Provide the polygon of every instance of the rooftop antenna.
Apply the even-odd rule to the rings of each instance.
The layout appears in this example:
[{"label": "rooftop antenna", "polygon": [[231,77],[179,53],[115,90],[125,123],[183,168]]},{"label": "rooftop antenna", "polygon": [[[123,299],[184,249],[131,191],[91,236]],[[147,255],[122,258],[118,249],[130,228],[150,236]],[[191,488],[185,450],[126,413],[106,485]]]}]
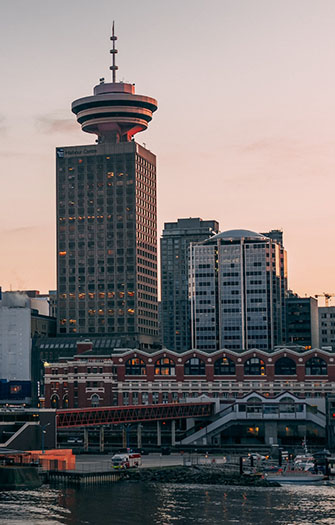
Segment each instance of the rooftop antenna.
[{"label": "rooftop antenna", "polygon": [[115,83],[116,81],[116,71],[118,70],[118,66],[115,65],[115,56],[118,52],[118,51],[115,47],[115,43],[117,39],[117,36],[115,36],[114,31],[114,22],[113,20],[112,29],[112,34],[110,38],[110,39],[113,43],[113,46],[110,52],[112,55],[112,66],[111,64],[110,69],[112,72],[112,82]]}]

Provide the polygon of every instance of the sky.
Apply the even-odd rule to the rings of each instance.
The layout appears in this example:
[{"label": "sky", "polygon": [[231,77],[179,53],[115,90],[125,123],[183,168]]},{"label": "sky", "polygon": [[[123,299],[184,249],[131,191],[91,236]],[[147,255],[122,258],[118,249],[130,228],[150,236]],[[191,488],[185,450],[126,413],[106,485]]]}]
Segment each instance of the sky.
[{"label": "sky", "polygon": [[288,256],[289,287],[302,296],[335,292],[334,260],[335,178],[334,127],[335,107],[335,2],[331,0],[179,0],[127,0],[123,2],[111,0],[0,0],[0,178],[0,283],[3,289],[38,289],[43,293],[56,288],[55,147],[94,143],[95,137],[81,131],[70,108],[73,100],[91,94],[100,77],[110,78],[110,26],[116,20],[118,79],[136,83],[136,93],[157,98],[159,107],[147,131],[136,135],[136,140],[157,154],[158,176],[158,233],[160,237],[164,223],[183,217],[197,217],[219,220],[221,230],[242,228],[259,232],[282,228]]}]

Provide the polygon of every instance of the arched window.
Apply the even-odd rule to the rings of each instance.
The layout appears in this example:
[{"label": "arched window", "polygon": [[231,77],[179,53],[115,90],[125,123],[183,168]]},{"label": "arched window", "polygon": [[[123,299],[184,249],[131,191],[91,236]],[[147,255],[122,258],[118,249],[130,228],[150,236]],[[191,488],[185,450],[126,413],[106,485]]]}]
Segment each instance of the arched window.
[{"label": "arched window", "polygon": [[327,363],[322,359],[317,357],[313,357],[306,362],[305,367],[306,374],[307,376],[316,375],[327,375]]},{"label": "arched window", "polygon": [[248,398],[247,403],[250,404],[258,404],[262,403],[262,400],[259,398],[255,396]]},{"label": "arched window", "polygon": [[258,397],[255,396],[248,399],[246,407],[246,411],[249,413],[260,413],[263,411],[263,407],[262,402]]},{"label": "arched window", "polygon": [[51,408],[56,409],[60,408],[59,407],[59,397],[57,395],[53,395],[51,398]]},{"label": "arched window", "polygon": [[285,413],[294,413],[295,411],[295,403],[293,399],[289,397],[283,397],[282,399],[281,397],[279,404],[279,408],[280,412]]},{"label": "arched window", "polygon": [[166,357],[165,357],[156,361],[155,366],[155,372],[154,370],[155,375],[175,375],[175,365],[174,361]]},{"label": "arched window", "polygon": [[284,396],[286,397],[282,397],[279,402],[282,403],[294,403],[294,399],[290,398],[292,397]]},{"label": "arched window", "polygon": [[98,395],[97,394],[93,394],[91,398],[91,406],[94,407],[98,407],[100,402],[100,399]]},{"label": "arched window", "polygon": [[275,375],[295,375],[296,373],[296,366],[295,362],[291,359],[287,357],[283,357],[279,359],[278,359],[275,364]]},{"label": "arched window", "polygon": [[133,359],[129,359],[126,363],[126,372],[125,370],[126,375],[146,375],[146,367],[145,363],[142,359],[138,358],[131,358]]},{"label": "arched window", "polygon": [[63,404],[62,402],[63,408],[68,408],[69,404],[69,399],[68,395],[64,395],[63,400]]},{"label": "arched window", "polygon": [[189,360],[185,362],[184,367],[184,374],[187,375],[205,375],[205,362],[198,358],[190,358]]},{"label": "arched window", "polygon": [[214,375],[234,375],[235,373],[235,362],[230,359],[226,357],[223,357],[215,361],[214,366]]},{"label": "arched window", "polygon": [[266,372],[265,362],[261,359],[256,357],[253,357],[246,361],[244,365],[244,371],[245,375],[255,375],[264,376]]}]

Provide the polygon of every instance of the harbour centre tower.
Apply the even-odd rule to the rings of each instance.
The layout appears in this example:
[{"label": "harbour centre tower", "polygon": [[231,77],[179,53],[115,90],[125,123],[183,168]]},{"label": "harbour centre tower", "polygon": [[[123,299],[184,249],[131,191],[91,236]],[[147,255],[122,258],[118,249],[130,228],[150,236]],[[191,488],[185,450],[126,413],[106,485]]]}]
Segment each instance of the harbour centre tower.
[{"label": "harbour centre tower", "polygon": [[111,334],[127,338],[145,346],[156,342],[158,333],[157,276],[156,156],[134,141],[135,134],[146,129],[157,106],[157,101],[149,97],[135,94],[135,85],[116,81],[116,38],[113,25],[112,42],[112,81],[107,83],[102,78],[91,95],[72,102],[72,108],[83,131],[97,136],[95,144],[82,146],[56,148],[57,208],[57,278],[58,300],[58,334]]}]

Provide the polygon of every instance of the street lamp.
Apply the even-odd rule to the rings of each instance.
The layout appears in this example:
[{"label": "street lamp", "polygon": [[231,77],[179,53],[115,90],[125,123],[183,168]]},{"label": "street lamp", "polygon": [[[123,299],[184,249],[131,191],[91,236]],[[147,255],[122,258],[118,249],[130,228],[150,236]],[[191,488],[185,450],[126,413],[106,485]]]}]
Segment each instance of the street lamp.
[{"label": "street lamp", "polygon": [[46,453],[45,452],[45,438],[46,430],[45,430],[50,424],[50,422],[40,427],[41,429],[41,438],[42,454]]}]

